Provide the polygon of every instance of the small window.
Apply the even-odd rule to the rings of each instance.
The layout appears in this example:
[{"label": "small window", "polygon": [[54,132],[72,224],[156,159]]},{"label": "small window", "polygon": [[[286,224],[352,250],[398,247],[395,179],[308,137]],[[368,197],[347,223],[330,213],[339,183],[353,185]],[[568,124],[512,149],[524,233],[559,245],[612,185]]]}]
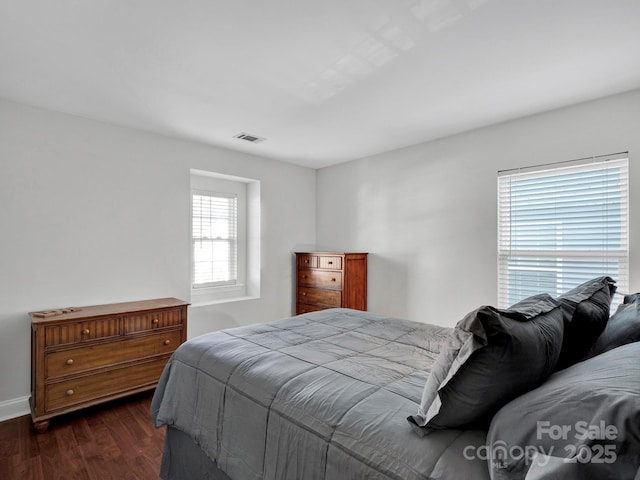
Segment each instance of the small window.
[{"label": "small window", "polygon": [[628,238],[628,154],[616,155],[523,169],[503,171],[498,174],[498,305],[505,308],[531,295],[544,292],[556,296],[594,277],[606,275],[616,280],[619,292],[626,292],[628,285],[629,255]]},{"label": "small window", "polygon": [[229,193],[212,193],[196,191],[192,195],[192,249],[193,254],[192,277],[192,288],[200,288],[227,285],[236,285],[238,281],[237,271],[238,257],[238,201],[237,194]]},{"label": "small window", "polygon": [[259,297],[260,270],[260,243],[259,228],[260,190],[259,181],[197,170],[191,170],[191,297],[193,305],[214,303],[249,298]]}]

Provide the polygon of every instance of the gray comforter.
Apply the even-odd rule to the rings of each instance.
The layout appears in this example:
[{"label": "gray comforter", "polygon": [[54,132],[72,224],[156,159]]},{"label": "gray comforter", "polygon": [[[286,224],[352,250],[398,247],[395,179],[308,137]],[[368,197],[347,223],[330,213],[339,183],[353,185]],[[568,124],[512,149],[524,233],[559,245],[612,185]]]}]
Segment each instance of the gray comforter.
[{"label": "gray comforter", "polygon": [[194,338],[180,347],[169,362],[160,380],[151,408],[156,426],[170,425],[188,434],[228,477],[239,480],[262,479],[398,479],[484,480],[489,478],[486,461],[477,454],[485,443],[485,432],[469,430],[443,430],[421,438],[413,432],[406,418],[416,411],[429,370],[449,329],[430,325],[394,319],[349,309],[333,309],[298,316],[274,322],[220,331]]}]

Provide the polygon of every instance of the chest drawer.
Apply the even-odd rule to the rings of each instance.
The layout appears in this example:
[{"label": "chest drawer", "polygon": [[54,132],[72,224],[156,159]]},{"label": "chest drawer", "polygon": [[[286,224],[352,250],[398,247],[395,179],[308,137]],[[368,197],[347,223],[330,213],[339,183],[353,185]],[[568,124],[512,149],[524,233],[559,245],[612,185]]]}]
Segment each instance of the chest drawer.
[{"label": "chest drawer", "polygon": [[306,303],[321,304],[329,306],[339,307],[341,304],[341,291],[337,290],[320,289],[308,287],[300,287],[298,290],[298,303]]},{"label": "chest drawer", "polygon": [[54,378],[73,374],[98,368],[161,354],[165,354],[173,352],[181,342],[181,331],[168,331],[139,338],[131,339],[115,343],[106,343],[78,348],[72,348],[46,354],[45,365],[47,378]]},{"label": "chest drawer", "polygon": [[157,382],[170,356],[166,356],[151,361],[114,369],[91,375],[81,376],[76,378],[50,384],[45,387],[46,411],[53,411],[91,400],[95,400],[105,396],[112,395],[117,392],[129,390],[135,387],[140,387]]},{"label": "chest drawer", "polygon": [[301,269],[298,273],[298,284],[305,286],[314,286],[332,288],[338,289],[342,288],[342,276],[340,272]]},{"label": "chest drawer", "polygon": [[116,316],[100,319],[46,326],[45,331],[45,346],[52,346],[85,342],[91,340],[101,339],[115,337],[119,336],[121,332],[120,327],[120,318]]},{"label": "chest drawer", "polygon": [[318,268],[325,269],[342,270],[342,258],[338,256],[318,256],[317,258],[318,264]]},{"label": "chest drawer", "polygon": [[304,268],[318,268],[318,256],[305,254],[301,254],[296,256],[297,269]]},{"label": "chest drawer", "polygon": [[301,303],[297,303],[296,307],[297,309],[297,314],[301,314],[306,313],[323,310],[324,310],[328,307],[323,306],[308,304]]},{"label": "chest drawer", "polygon": [[181,326],[184,321],[181,309],[166,310],[129,315],[124,318],[124,333],[128,334],[153,330],[168,327]]}]

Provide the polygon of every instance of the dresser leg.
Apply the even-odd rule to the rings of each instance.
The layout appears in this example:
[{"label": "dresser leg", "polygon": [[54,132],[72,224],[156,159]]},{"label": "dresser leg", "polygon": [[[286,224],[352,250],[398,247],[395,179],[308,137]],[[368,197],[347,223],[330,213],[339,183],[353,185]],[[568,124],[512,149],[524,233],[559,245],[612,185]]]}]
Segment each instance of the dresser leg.
[{"label": "dresser leg", "polygon": [[50,421],[48,420],[44,420],[46,421],[40,421],[34,422],[34,429],[35,429],[37,433],[43,433],[48,429],[50,425]]}]

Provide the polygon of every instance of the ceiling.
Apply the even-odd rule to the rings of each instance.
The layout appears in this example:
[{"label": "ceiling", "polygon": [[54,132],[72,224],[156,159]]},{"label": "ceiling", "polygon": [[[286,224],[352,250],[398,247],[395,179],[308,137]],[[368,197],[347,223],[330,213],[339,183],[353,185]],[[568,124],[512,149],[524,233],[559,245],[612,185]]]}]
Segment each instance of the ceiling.
[{"label": "ceiling", "polygon": [[[640,0],[117,0],[0,0],[0,97],[76,115],[318,168],[383,152],[488,125],[640,87]],[[242,132],[266,139],[256,144],[233,137]]]}]

